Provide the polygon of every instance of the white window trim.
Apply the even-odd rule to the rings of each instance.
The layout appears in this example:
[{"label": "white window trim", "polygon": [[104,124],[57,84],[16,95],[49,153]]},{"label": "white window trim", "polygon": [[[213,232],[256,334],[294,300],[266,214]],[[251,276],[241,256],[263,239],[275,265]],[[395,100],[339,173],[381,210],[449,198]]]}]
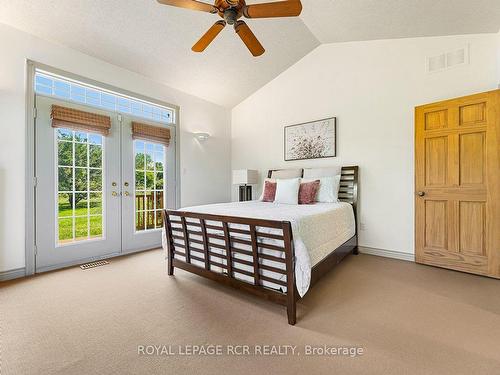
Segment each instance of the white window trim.
[{"label": "white window trim", "polygon": [[36,184],[35,167],[35,101],[34,79],[36,70],[42,70],[57,75],[70,78],[83,83],[96,86],[114,92],[127,96],[144,100],[151,103],[174,109],[174,122],[168,125],[176,127],[175,138],[172,143],[175,148],[176,161],[175,170],[175,193],[176,209],[181,206],[180,150],[180,145],[181,133],[180,128],[181,124],[180,107],[169,103],[135,93],[87,78],[52,67],[26,58],[26,86],[25,90],[26,112],[26,120],[25,124],[26,130],[26,139],[25,192],[25,266],[24,271],[25,275],[35,275],[36,263],[35,222],[35,188]]}]

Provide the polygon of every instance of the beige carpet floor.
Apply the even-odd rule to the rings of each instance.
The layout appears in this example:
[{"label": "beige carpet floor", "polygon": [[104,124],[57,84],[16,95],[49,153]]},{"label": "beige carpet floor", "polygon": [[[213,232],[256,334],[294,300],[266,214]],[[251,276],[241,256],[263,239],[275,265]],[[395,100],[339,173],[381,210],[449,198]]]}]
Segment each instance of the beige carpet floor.
[{"label": "beige carpet floor", "polygon": [[[0,374],[245,374],[249,373],[282,374],[500,374],[500,281],[368,255],[350,256],[311,290],[298,306],[298,324],[289,327],[283,308],[179,270],[173,278],[167,277],[161,251],[152,251],[112,260],[110,265],[86,271],[70,268],[0,285]],[[218,356],[146,355],[138,354],[138,345],[173,345],[173,351],[179,345],[191,344],[234,345],[297,345],[300,356]],[[342,356],[304,356],[305,345],[356,346],[364,348],[364,355],[353,358]]]}]

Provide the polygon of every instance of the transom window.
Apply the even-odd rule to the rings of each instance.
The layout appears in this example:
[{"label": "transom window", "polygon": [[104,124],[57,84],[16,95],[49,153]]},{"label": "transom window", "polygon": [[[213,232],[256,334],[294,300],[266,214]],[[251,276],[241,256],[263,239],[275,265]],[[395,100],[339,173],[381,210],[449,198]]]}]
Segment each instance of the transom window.
[{"label": "transom window", "polygon": [[35,72],[35,92],[39,94],[57,97],[77,103],[84,104],[99,108],[132,115],[143,118],[163,123],[169,124],[174,122],[174,112],[171,108],[164,107],[136,99],[131,98],[112,92],[101,89],[78,82],[73,81],[40,71]]},{"label": "transom window", "polygon": [[135,211],[136,215],[135,222],[136,231],[141,231],[162,228],[162,214],[161,210],[164,208],[165,182],[164,176],[165,172],[164,168],[165,154],[164,145],[140,140],[134,140],[135,169]]},{"label": "transom window", "polygon": [[58,233],[57,237],[59,245],[84,240],[102,238],[103,234],[103,135],[65,129],[56,129],[57,148],[56,152],[57,168],[57,208],[58,224],[57,229]]}]

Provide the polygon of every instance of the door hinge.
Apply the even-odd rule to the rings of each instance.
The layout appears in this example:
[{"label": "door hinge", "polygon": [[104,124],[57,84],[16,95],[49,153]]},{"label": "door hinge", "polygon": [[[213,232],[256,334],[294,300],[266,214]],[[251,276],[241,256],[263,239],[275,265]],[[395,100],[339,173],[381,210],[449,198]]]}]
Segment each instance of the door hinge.
[{"label": "door hinge", "polygon": [[33,118],[35,118],[36,120],[37,116],[37,109],[35,106],[33,109]]},{"label": "door hinge", "polygon": [[36,187],[37,187],[37,177],[33,177],[33,186]]},{"label": "door hinge", "polygon": [[33,247],[34,249],[34,254],[37,255],[38,251],[37,246],[35,243]]}]

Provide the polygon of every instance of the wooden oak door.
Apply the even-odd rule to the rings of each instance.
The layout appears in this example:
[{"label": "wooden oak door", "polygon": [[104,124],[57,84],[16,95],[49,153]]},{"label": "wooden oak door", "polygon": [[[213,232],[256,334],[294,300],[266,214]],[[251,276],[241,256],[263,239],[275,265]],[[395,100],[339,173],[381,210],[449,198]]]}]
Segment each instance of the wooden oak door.
[{"label": "wooden oak door", "polygon": [[416,216],[416,262],[500,278],[500,154],[499,150],[500,134],[500,90],[494,91],[417,107],[415,115],[416,194],[415,198]]}]

